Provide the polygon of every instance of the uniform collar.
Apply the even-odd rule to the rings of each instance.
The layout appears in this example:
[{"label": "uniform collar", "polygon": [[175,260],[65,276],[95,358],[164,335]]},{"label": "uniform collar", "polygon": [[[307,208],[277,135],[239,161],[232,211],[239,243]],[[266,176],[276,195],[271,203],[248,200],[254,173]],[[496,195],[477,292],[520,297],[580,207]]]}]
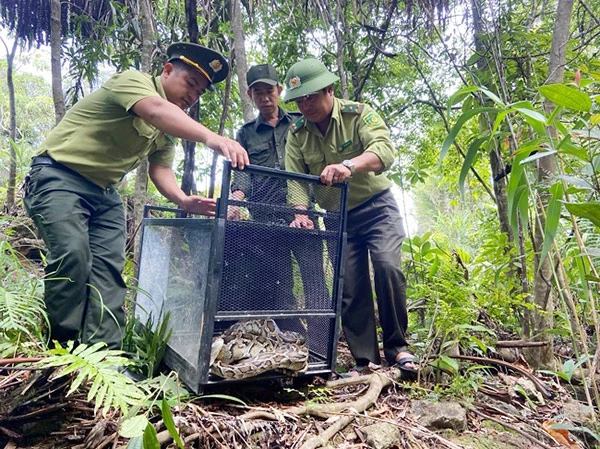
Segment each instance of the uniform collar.
[{"label": "uniform collar", "polygon": [[[283,108],[279,107],[278,110],[278,120],[277,125],[283,121],[281,120],[288,120],[286,121],[290,123],[294,120],[293,119]],[[255,129],[258,129],[261,125],[266,126],[272,127],[272,125],[265,120],[263,116],[259,113],[255,121]]]},{"label": "uniform collar", "polygon": [[158,76],[153,78],[154,85],[158,93],[162,98],[166,99],[166,94],[163,87],[160,76]]}]

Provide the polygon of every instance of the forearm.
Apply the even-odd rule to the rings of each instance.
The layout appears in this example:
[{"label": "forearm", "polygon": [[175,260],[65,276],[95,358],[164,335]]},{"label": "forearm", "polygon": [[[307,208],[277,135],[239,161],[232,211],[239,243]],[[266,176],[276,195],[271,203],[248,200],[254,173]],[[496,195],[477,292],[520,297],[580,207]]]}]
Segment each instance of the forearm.
[{"label": "forearm", "polygon": [[183,203],[187,196],[180,188],[176,180],[174,173],[170,167],[160,166],[161,165],[150,164],[149,171],[150,177],[153,182],[161,194],[170,201],[171,201],[180,207]]},{"label": "forearm", "polygon": [[374,172],[376,173],[382,171],[384,168],[384,164],[378,155],[373,152],[367,151],[360,155],[355,157],[351,159],[355,166],[355,170],[357,173],[370,172]]},{"label": "forearm", "polygon": [[136,114],[155,127],[169,135],[206,144],[208,140],[216,135],[215,133],[191,118],[181,109],[177,106],[159,97],[148,97],[141,100],[134,105],[133,110]]}]

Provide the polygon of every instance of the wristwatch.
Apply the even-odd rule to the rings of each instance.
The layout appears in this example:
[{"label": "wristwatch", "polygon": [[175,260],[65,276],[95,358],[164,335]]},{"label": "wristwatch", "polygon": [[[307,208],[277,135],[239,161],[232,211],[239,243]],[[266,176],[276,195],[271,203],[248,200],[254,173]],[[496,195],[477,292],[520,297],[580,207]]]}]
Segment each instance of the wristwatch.
[{"label": "wristwatch", "polygon": [[343,160],[342,163],[342,165],[346,166],[350,171],[351,173],[350,177],[355,174],[356,169],[355,168],[355,164],[351,161],[353,160]]}]

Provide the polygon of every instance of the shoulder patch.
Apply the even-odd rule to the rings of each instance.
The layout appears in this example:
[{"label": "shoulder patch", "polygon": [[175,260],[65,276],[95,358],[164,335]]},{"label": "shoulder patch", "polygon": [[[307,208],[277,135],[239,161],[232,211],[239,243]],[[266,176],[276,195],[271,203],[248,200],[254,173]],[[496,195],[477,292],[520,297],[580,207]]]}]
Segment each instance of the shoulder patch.
[{"label": "shoulder patch", "polygon": [[377,113],[373,111],[372,111],[362,118],[364,122],[368,125],[372,127],[377,127],[383,125],[383,121]]},{"label": "shoulder patch", "polygon": [[364,105],[360,103],[355,103],[357,104],[347,104],[342,107],[341,112],[344,113],[352,113],[357,115],[361,115]]},{"label": "shoulder patch", "polygon": [[294,133],[295,133],[305,126],[306,122],[306,121],[305,117],[301,117],[301,118],[297,120],[289,126],[293,134]]}]

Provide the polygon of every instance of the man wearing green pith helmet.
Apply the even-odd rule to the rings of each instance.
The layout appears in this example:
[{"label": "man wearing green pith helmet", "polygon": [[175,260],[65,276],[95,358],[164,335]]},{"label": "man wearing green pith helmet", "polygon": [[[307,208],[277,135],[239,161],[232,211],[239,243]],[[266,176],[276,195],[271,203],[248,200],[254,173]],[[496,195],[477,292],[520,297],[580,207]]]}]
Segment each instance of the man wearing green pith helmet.
[{"label": "man wearing green pith helmet", "polygon": [[47,260],[44,297],[50,321],[50,337],[62,343],[72,340],[88,343],[104,342],[112,349],[120,349],[124,324],[123,304],[126,288],[121,274],[125,261],[125,214],[117,188],[123,177],[147,157],[151,179],[165,197],[189,213],[215,215],[215,200],[194,195],[186,195],[179,187],[171,167],[175,152],[175,137],[201,142],[232,161],[233,165],[242,168],[248,163],[247,153],[236,141],[219,135],[189,117],[184,111],[196,103],[201,95],[226,78],[229,71],[227,60],[220,53],[200,45],[191,43],[175,43],[167,49],[168,60],[159,76],[155,77],[135,70],[131,70],[116,74],[99,88],[76,103],[43,142],[32,162],[26,185],[24,204],[46,244]]},{"label": "man wearing green pith helmet", "polygon": [[[349,185],[346,258],[342,304],[342,324],[345,336],[356,364],[350,371],[351,376],[364,372],[371,363],[380,364],[380,355],[377,342],[374,305],[369,270],[369,257],[373,266],[379,317],[383,333],[383,350],[388,364],[396,366],[407,379],[415,379],[418,368],[413,355],[409,350],[405,336],[408,322],[406,306],[406,291],[405,278],[400,268],[401,245],[405,235],[403,221],[391,189],[391,183],[383,173],[393,164],[394,154],[389,131],[379,114],[370,105],[335,98],[333,84],[340,79],[327,69],[323,63],[315,59],[306,59],[293,65],[286,75],[284,101],[296,103],[303,117],[291,125],[286,147],[286,170],[317,175],[328,185],[347,181]],[[308,215],[298,213],[290,226],[309,229],[314,226]],[[327,198],[315,199],[327,210]],[[306,201],[294,205],[299,208],[306,208]]]}]

